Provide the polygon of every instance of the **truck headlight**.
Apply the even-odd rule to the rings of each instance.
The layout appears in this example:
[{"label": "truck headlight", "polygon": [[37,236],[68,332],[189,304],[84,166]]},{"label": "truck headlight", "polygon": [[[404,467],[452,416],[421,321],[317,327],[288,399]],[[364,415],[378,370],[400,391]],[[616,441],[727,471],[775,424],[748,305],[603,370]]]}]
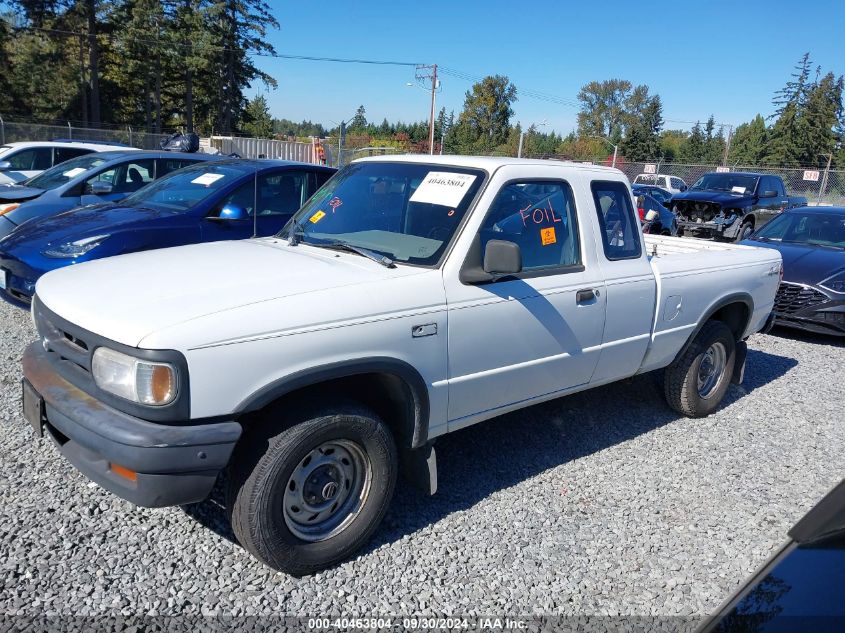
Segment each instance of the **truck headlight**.
[{"label": "truck headlight", "polygon": [[54,246],[48,245],[42,253],[46,256],[56,258],[73,258],[81,256],[92,250],[101,244],[110,235],[99,235],[60,244]]},{"label": "truck headlight", "polygon": [[143,360],[103,347],[95,349],[92,360],[92,372],[96,385],[105,391],[139,404],[159,406],[168,404],[175,399],[178,390],[176,369],[170,364]]}]

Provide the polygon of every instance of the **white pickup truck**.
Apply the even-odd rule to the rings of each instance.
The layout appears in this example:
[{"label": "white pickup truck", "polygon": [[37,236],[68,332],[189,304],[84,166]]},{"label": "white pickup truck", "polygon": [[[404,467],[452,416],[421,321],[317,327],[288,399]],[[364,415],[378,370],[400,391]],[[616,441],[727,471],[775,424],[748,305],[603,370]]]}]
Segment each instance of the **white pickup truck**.
[{"label": "white pickup truck", "polygon": [[354,162],[327,182],[276,237],[190,246],[132,254],[69,267],[47,274],[38,282],[32,313],[41,338],[24,356],[23,409],[38,435],[50,435],[61,453],[86,476],[122,497],[144,507],[185,504],[205,499],[221,472],[228,469],[227,502],[235,535],[246,549],[272,567],[295,574],[311,573],[350,556],[372,535],[388,507],[400,467],[430,494],[436,490],[435,438],[518,408],[663,368],[667,403],[682,414],[703,417],[717,408],[731,382],[742,381],[747,337],[768,326],[781,271],[781,256],[774,250],[642,235],[628,182],[617,169],[542,160],[416,156],[372,158]]}]

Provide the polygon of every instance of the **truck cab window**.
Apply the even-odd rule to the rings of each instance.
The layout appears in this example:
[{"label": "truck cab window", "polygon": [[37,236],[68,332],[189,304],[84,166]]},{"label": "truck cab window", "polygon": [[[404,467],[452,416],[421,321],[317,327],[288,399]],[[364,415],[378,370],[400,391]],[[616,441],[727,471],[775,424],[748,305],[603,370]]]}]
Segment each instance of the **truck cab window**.
[{"label": "truck cab window", "polygon": [[631,198],[628,192],[628,188],[621,182],[604,181],[592,181],[591,187],[601,228],[601,234],[605,256],[610,260],[633,259],[640,257],[641,253],[641,246],[637,222],[631,204]]},{"label": "truck cab window", "polygon": [[526,181],[510,183],[502,188],[494,201],[480,230],[482,253],[488,241],[492,239],[510,241],[520,246],[524,271],[557,267],[581,265],[581,251],[578,236],[573,195],[568,183],[560,181]]}]

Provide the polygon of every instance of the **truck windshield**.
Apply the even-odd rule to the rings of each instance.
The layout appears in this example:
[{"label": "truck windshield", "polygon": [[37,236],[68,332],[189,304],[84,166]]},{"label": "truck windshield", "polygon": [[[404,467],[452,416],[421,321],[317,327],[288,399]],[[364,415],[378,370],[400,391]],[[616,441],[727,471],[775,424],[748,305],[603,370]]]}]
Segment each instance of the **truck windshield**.
[{"label": "truck windshield", "polygon": [[92,170],[105,162],[105,159],[94,154],[71,159],[53,167],[25,181],[23,184],[27,186],[44,190],[50,190],[61,186],[73,179]]},{"label": "truck windshield", "polygon": [[759,241],[769,241],[804,244],[811,246],[822,246],[845,249],[845,214],[840,213],[808,212],[797,212],[793,211],[778,216],[761,228],[751,239]]},{"label": "truck windshield", "polygon": [[417,265],[436,265],[447,247],[485,179],[485,173],[479,170],[401,162],[361,162],[347,166],[327,182],[293,217],[278,236],[318,246],[341,243],[385,255],[392,260]]},{"label": "truck windshield", "polygon": [[703,175],[691,188],[693,190],[700,190],[723,191],[733,193],[746,194],[750,194],[755,191],[758,177],[728,173],[712,173]]},{"label": "truck windshield", "polygon": [[217,165],[203,163],[199,166],[186,168],[171,173],[143,187],[122,201],[121,207],[145,207],[174,212],[184,212],[189,210],[251,172],[243,168],[230,165]]}]

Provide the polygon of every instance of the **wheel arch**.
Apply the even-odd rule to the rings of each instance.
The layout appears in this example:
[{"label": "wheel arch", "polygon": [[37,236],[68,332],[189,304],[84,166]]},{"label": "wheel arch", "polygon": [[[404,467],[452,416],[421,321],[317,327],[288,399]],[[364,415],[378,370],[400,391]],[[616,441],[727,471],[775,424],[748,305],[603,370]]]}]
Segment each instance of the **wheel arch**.
[{"label": "wheel arch", "polygon": [[352,398],[368,406],[378,413],[391,429],[400,448],[410,449],[422,447],[427,443],[430,411],[428,392],[425,381],[416,369],[405,361],[388,357],[377,357],[343,361],[307,369],[281,378],[261,388],[242,401],[236,409],[236,417],[247,425],[251,423],[251,415],[275,405],[293,401],[314,398],[326,399],[335,396]]},{"label": "wheel arch", "polygon": [[712,320],[719,320],[726,324],[733,333],[736,341],[739,342],[747,329],[753,314],[754,308],[753,298],[747,293],[733,293],[718,299],[708,307],[683,346],[674,359],[682,357],[706,323]]}]

